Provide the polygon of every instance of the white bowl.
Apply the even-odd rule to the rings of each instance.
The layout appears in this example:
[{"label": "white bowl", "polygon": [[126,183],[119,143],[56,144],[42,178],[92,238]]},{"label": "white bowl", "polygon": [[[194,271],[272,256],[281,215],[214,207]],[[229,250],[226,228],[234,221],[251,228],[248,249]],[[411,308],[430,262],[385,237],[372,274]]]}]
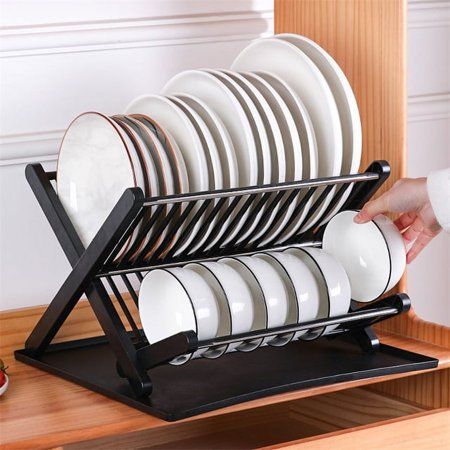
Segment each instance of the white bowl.
[{"label": "white bowl", "polygon": [[[297,322],[301,323],[313,320],[317,317],[319,306],[319,294],[317,282],[307,265],[297,257],[288,253],[280,252],[267,252],[271,255],[284,267],[290,278],[294,286],[298,308],[298,318]],[[299,338],[308,332],[300,331],[295,333],[294,337]]]},{"label": "white bowl", "polygon": [[369,222],[364,224],[356,224],[353,220],[358,211],[344,211],[332,218],[325,229],[322,246],[324,250],[340,261],[348,275],[353,299],[360,302],[371,302],[393,287],[400,279],[406,267],[406,252],[403,237],[393,222],[385,216],[379,215]]},{"label": "white bowl", "polygon": [[[291,248],[285,251],[294,254],[308,265],[318,282],[320,287],[320,300],[317,318],[333,317],[345,314],[349,312],[351,301],[351,294],[349,281],[346,272],[340,263],[333,256],[318,248]],[[313,339],[338,327],[337,323],[315,331],[308,338]]]},{"label": "white bowl", "polygon": [[[231,317],[231,334],[237,334],[247,332],[251,330],[254,319],[254,310],[251,290],[238,271],[229,265],[217,262],[207,261],[200,264],[208,268],[215,276],[220,283],[224,291],[230,307]],[[229,345],[226,352],[230,352],[238,348],[242,342],[237,342]]]},{"label": "white bowl", "polygon": [[[267,327],[272,328],[282,326],[285,324],[288,317],[288,309],[289,303],[288,296],[288,292],[283,281],[275,268],[268,262],[263,259],[245,256],[235,258],[241,261],[251,270],[258,281],[263,293],[267,312]],[[272,336],[264,339],[263,343],[268,343],[274,339]]]},{"label": "white bowl", "polygon": [[[211,339],[217,335],[219,324],[219,311],[214,293],[206,281],[197,273],[191,270],[179,268],[153,270],[148,273],[142,282],[139,294],[139,312],[144,333],[151,344],[162,340],[180,332],[192,330],[196,332],[199,340]],[[184,355],[170,362],[176,364],[180,364],[187,361],[192,356]]]},{"label": "white bowl", "polygon": [[[276,273],[283,286],[285,298],[287,305],[287,312],[285,321],[280,325],[285,325],[296,324],[298,321],[298,313],[299,315],[297,296],[294,286],[289,274],[284,267],[275,257],[268,253],[258,253],[251,256],[252,259],[264,261],[272,267]],[[270,339],[269,345],[274,346],[284,346],[294,338],[294,333],[286,333],[281,335],[278,335]]]},{"label": "white bowl", "polygon": [[[262,288],[253,271],[242,261],[236,258],[223,258],[218,261],[219,263],[228,265],[237,271],[248,286],[252,295],[253,309],[253,320],[250,331],[262,330],[266,330],[268,322],[267,319],[267,308]],[[246,352],[252,351],[259,347],[263,342],[263,338],[243,342],[237,349]]]},{"label": "white bowl", "polygon": [[[209,268],[200,263],[191,263],[183,267],[197,273],[205,280],[213,291],[218,305],[219,315],[219,325],[217,335],[219,337],[227,336],[231,335],[232,330],[231,325],[231,310],[224,289],[219,280]],[[207,349],[202,352],[202,356],[212,359],[217,358],[225,353],[228,348],[228,345],[223,345],[218,347],[214,347]],[[195,354],[194,357],[199,356]]]}]

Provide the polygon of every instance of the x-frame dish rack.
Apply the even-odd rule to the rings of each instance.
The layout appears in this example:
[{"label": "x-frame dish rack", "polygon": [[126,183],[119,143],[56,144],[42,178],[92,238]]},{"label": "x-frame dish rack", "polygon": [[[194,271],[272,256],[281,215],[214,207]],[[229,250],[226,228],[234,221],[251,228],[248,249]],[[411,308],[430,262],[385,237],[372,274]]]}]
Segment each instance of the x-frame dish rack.
[{"label": "x-frame dish rack", "polygon": [[[56,172],[45,172],[40,164],[27,165],[26,177],[63,250],[73,269],[24,344],[25,348],[14,353],[17,359],[169,421],[176,420],[241,402],[303,388],[363,378],[437,367],[438,360],[381,344],[370,325],[407,311],[411,304],[406,294],[396,294],[362,307],[354,303],[347,315],[202,341],[191,329],[154,344],[148,343],[138,321],[138,285],[148,270],[182,265],[186,263],[285,248],[290,245],[320,246],[323,225],[302,234],[297,233],[286,241],[278,240],[284,229],[268,243],[261,244],[295,201],[290,223],[302,217],[304,224],[333,195],[323,215],[328,215],[351,186],[351,192],[341,209],[358,209],[374,194],[389,176],[390,168],[386,161],[375,161],[361,174],[235,189],[145,199],[140,188],[130,188],[125,191],[89,246],[85,249],[52,184],[56,177]],[[262,347],[250,353],[234,352],[214,360],[199,358],[180,366],[167,364],[174,357],[195,351],[199,348],[295,331],[316,329],[333,324],[340,324],[333,334],[313,341],[293,341],[282,347]],[[105,335],[51,345],[52,340],[83,294],[85,293]],[[201,247],[192,252],[192,244],[178,252],[199,221],[204,224],[197,229],[198,236],[209,233]],[[238,240],[252,226],[252,237],[264,227],[264,235],[250,243],[250,237]],[[238,224],[241,228],[239,233],[225,245],[221,245]],[[222,229],[223,233],[217,244],[209,245]],[[129,295],[120,293],[124,286]],[[306,204],[310,210],[304,214]]]}]

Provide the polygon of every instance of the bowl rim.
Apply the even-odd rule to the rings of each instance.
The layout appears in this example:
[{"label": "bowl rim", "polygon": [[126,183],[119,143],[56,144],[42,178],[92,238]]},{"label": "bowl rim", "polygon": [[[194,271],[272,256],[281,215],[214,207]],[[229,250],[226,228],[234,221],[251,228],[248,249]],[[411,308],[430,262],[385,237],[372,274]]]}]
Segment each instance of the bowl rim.
[{"label": "bowl rim", "polygon": [[[386,291],[389,285],[391,279],[392,273],[392,260],[391,253],[388,242],[382,230],[380,225],[375,222],[376,217],[365,224],[372,224],[376,228],[384,243],[387,251],[388,261],[388,268],[387,279],[385,284],[380,293],[373,297],[369,300],[362,300],[352,299],[352,300],[363,303],[369,303],[378,300]],[[323,243],[325,240],[325,235],[327,234],[328,226],[339,216],[345,213],[352,212],[357,213],[361,210],[355,209],[347,209],[339,212],[332,217],[327,224],[324,231],[322,241],[322,250],[327,251],[326,249],[323,249]]]},{"label": "bowl rim", "polygon": [[[327,293],[327,303],[328,307],[327,318],[330,318],[331,309],[330,292],[330,288],[327,280],[322,269],[319,264],[311,254],[301,247],[290,246],[283,251],[285,252],[290,249],[295,249],[300,250],[308,256],[313,262],[313,263],[319,271],[325,284]],[[307,339],[300,335],[300,339],[305,340],[313,340],[317,339],[322,336],[325,332],[327,328],[326,325],[320,329],[319,335],[314,334],[311,339]],[[304,336],[312,334],[313,330],[309,330]]]}]

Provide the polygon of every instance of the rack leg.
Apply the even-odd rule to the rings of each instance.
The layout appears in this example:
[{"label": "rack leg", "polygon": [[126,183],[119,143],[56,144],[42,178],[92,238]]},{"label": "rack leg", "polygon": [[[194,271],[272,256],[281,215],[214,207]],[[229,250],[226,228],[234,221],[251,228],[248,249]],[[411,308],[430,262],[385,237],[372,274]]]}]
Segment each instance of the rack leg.
[{"label": "rack leg", "polygon": [[31,333],[25,344],[28,352],[35,357],[40,356],[54,337],[84,292],[85,292],[96,316],[117,357],[117,361],[137,396],[150,395],[152,387],[150,379],[138,360],[137,352],[118,315],[102,282],[94,278],[103,263],[140,209],[138,200],[144,196],[139,189],[128,189],[123,195],[86,251],[41,165],[28,165],[26,171],[26,176],[63,249],[73,268],[69,276]]},{"label": "rack leg", "polygon": [[358,343],[363,351],[368,353],[372,353],[379,349],[380,343],[379,339],[372,327],[367,327],[352,331],[351,334],[352,338]]}]

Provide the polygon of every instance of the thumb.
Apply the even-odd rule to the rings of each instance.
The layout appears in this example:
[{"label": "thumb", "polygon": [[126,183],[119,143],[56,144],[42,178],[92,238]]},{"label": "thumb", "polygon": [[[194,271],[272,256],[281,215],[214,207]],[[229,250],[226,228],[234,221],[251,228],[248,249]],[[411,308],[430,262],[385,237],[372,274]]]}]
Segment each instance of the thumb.
[{"label": "thumb", "polygon": [[373,219],[377,215],[388,211],[388,193],[385,193],[378,198],[370,201],[366,203],[361,211],[355,216],[354,221],[357,223],[365,223]]}]

